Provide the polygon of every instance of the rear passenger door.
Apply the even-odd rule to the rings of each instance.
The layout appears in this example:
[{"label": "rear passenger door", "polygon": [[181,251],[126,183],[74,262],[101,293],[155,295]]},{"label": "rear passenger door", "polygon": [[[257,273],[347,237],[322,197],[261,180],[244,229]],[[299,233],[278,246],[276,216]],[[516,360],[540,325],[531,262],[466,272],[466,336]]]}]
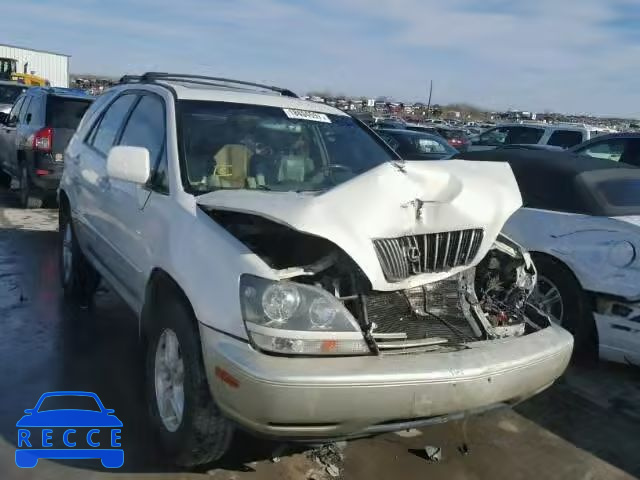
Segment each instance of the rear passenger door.
[{"label": "rear passenger door", "polygon": [[143,300],[147,277],[151,268],[152,247],[162,244],[163,230],[159,220],[164,216],[152,213],[154,209],[169,210],[168,206],[163,206],[163,202],[167,202],[169,190],[167,171],[165,112],[164,99],[152,93],[142,93],[129,115],[116,143],[118,145],[145,147],[149,152],[151,175],[149,182],[144,186],[116,179],[110,179],[110,188],[103,207],[103,213],[113,248],[114,259],[118,258],[112,265],[115,275],[122,279],[130,295],[140,302]]},{"label": "rear passenger door", "polygon": [[76,158],[70,160],[78,165],[74,167],[77,186],[75,207],[77,208],[77,217],[82,230],[82,234],[86,239],[86,249],[90,256],[94,257],[100,265],[113,275],[113,265],[119,260],[114,254],[114,247],[112,236],[104,209],[111,197],[111,182],[107,175],[106,162],[109,151],[116,142],[126,119],[138,96],[134,94],[124,94],[119,96],[102,112],[101,116],[94,124],[86,136],[82,147]]}]

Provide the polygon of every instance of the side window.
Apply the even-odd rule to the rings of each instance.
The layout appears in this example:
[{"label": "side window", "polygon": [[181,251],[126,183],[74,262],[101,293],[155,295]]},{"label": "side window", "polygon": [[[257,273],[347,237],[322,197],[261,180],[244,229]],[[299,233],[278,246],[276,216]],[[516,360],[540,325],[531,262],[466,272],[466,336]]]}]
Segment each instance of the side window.
[{"label": "side window", "polygon": [[636,166],[640,167],[640,138],[629,138],[626,143],[626,147],[620,161],[626,163]]},{"label": "side window", "polygon": [[131,94],[125,94],[114,101],[107,109],[89,139],[89,143],[97,150],[106,156],[113,145],[120,128],[133,103],[139,96]]},{"label": "side window", "polygon": [[479,138],[481,145],[492,146],[499,146],[504,144],[507,137],[508,129],[503,127],[491,129],[481,134]]},{"label": "side window", "polygon": [[94,121],[98,117],[104,106],[110,102],[117,92],[113,90],[111,90],[104,93],[97,98],[86,111],[77,128],[77,132],[84,136],[84,129],[89,125],[93,126],[90,134],[85,136],[85,141],[89,142],[88,139],[95,130],[99,121]]},{"label": "side window", "polygon": [[42,110],[41,106],[42,102],[42,98],[39,96],[33,96],[26,111],[24,123],[31,125],[42,125],[44,120],[42,114]]},{"label": "side window", "polygon": [[536,144],[542,137],[544,133],[544,129],[540,128],[526,127],[513,127],[509,128],[504,144]]},{"label": "side window", "polygon": [[144,147],[149,151],[152,173],[150,184],[163,192],[168,192],[167,160],[165,150],[165,114],[162,100],[152,95],[143,95],[132,112],[124,128],[119,145],[126,145]]},{"label": "side window", "polygon": [[16,124],[18,121],[19,113],[24,101],[25,96],[21,96],[16,102],[13,106],[11,110],[9,115],[9,119],[8,123],[12,124]]},{"label": "side window", "polygon": [[19,123],[24,124],[27,115],[27,111],[29,107],[33,100],[33,96],[26,96],[23,104],[20,110],[19,117]]},{"label": "side window", "polygon": [[397,151],[397,150],[400,145],[398,141],[397,141],[391,136],[385,133],[379,132],[377,132],[378,134],[392,149]]},{"label": "side window", "polygon": [[548,145],[557,146],[565,149],[577,145],[583,141],[582,134],[580,131],[568,130],[557,130],[553,132],[548,141]]},{"label": "side window", "polygon": [[439,154],[447,152],[444,146],[436,141],[431,139],[421,138],[417,140],[417,144],[416,146],[418,150],[422,153],[429,154],[434,153]]},{"label": "side window", "polygon": [[620,160],[625,148],[626,140],[624,139],[611,139],[609,140],[605,140],[591,144],[577,151],[576,153],[586,155],[597,158],[618,162]]}]

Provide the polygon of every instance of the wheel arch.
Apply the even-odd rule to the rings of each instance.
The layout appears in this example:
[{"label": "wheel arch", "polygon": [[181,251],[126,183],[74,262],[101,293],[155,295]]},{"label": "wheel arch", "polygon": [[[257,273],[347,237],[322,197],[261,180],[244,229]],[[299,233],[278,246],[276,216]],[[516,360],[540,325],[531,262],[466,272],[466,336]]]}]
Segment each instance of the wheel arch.
[{"label": "wheel arch", "polygon": [[58,199],[59,206],[59,210],[68,213],[66,214],[70,214],[70,203],[69,198],[67,194],[64,189],[60,188],[57,195]]},{"label": "wheel arch", "polygon": [[[567,263],[567,262],[560,258],[547,252],[532,250],[529,251],[535,266],[537,260],[543,259],[552,263],[558,268],[562,269],[569,273],[576,283],[578,285],[584,290],[584,286],[580,280],[576,275],[571,267]],[[537,264],[535,269],[539,270],[538,269]]]},{"label": "wheel arch", "polygon": [[139,339],[144,342],[146,337],[145,333],[149,324],[152,320],[156,309],[162,301],[166,301],[169,296],[173,296],[185,306],[190,312],[195,322],[196,331],[198,331],[197,319],[192,305],[186,293],[173,277],[165,270],[159,267],[155,267],[152,271],[146,286],[144,302],[140,317],[138,328]]},{"label": "wheel arch", "polygon": [[539,271],[537,264],[537,260],[542,259],[553,263],[555,267],[563,270],[571,276],[575,282],[584,293],[590,304],[589,307],[592,311],[595,306],[595,295],[591,290],[586,289],[571,267],[567,263],[567,262],[547,252],[531,250],[529,252],[536,268]]}]

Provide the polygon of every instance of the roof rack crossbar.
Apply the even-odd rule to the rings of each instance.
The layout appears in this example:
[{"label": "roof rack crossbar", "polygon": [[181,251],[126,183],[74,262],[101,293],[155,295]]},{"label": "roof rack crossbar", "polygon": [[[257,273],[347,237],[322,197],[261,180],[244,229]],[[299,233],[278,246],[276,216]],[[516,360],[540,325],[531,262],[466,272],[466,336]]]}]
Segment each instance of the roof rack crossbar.
[{"label": "roof rack crossbar", "polygon": [[288,89],[256,83],[218,77],[214,77],[199,75],[172,73],[158,72],[147,72],[141,75],[125,75],[120,79],[120,83],[151,82],[158,80],[173,81],[179,81],[204,85],[208,85],[229,88],[233,85],[239,85],[258,88],[273,91],[285,96],[299,98],[295,93]]}]

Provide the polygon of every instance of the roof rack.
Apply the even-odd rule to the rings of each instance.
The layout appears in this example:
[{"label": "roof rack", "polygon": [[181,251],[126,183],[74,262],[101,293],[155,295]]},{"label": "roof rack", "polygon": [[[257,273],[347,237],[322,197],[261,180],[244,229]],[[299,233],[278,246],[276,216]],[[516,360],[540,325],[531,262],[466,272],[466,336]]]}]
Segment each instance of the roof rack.
[{"label": "roof rack", "polygon": [[288,97],[299,98],[295,93],[288,89],[256,83],[211,76],[159,72],[147,72],[141,75],[126,75],[120,78],[119,84],[130,83],[152,83],[159,80],[168,81],[176,81],[195,84],[228,88],[234,85],[238,85],[242,87],[253,87],[272,91]]}]

